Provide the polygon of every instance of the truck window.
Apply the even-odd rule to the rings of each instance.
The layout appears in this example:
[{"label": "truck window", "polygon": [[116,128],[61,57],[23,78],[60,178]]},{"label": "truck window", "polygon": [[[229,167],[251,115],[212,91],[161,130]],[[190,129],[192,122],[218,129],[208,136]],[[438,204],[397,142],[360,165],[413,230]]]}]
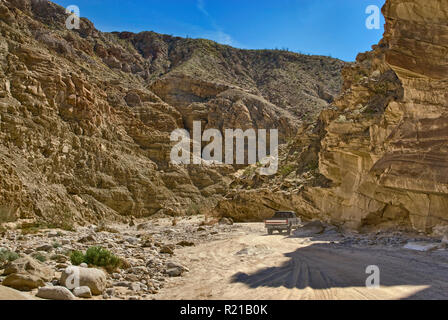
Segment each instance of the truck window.
[{"label": "truck window", "polygon": [[294,218],[296,217],[294,213],[290,212],[277,212],[274,214],[274,218],[284,218],[288,219],[290,218]]}]

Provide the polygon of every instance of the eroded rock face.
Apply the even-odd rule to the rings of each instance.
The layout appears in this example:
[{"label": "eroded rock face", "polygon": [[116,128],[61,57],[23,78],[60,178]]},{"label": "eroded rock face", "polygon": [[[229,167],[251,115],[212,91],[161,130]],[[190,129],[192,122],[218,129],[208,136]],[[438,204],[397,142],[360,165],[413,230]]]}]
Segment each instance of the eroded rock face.
[{"label": "eroded rock face", "polygon": [[88,19],[81,19],[80,30],[67,30],[65,9],[48,1],[8,0],[0,3],[0,167],[0,221],[13,221],[19,218],[36,218],[64,228],[87,220],[95,223],[104,218],[122,220],[123,216],[143,217],[158,214],[178,215],[197,212],[197,207],[212,209],[228,190],[228,175],[234,171],[232,167],[193,166],[188,168],[170,165],[169,158],[171,149],[170,134],[176,127],[191,130],[193,120],[203,120],[204,128],[280,128],[282,142],[293,136],[304,117],[314,118],[341,88],[340,70],[346,63],[325,57],[310,57],[289,52],[271,51],[239,50],[204,40],[183,39],[147,32],[136,34],[125,32],[112,34],[99,32]]},{"label": "eroded rock face", "polygon": [[[410,1],[388,0],[383,9],[386,20],[386,30],[384,38],[372,53],[358,57],[358,67],[369,61],[370,68],[366,70],[366,79],[360,83],[353,83],[335,104],[341,111],[328,123],[320,154],[320,171],[335,184],[334,188],[310,190],[311,195],[323,212],[332,219],[345,222],[357,228],[366,224],[397,223],[407,224],[420,231],[431,231],[434,226],[447,223],[448,193],[447,185],[448,135],[447,109],[448,105],[448,3],[444,1]],[[375,114],[358,118],[346,113],[372,110],[372,103],[380,102],[381,109],[376,106]],[[378,94],[366,89],[372,87],[378,90]]]},{"label": "eroded rock face", "polygon": [[[318,123],[300,130],[294,142],[283,151],[279,176],[267,179],[248,174],[245,181],[238,177],[234,180],[235,194],[219,203],[218,210],[222,215],[234,217],[240,221],[246,219],[241,212],[245,212],[248,220],[261,219],[277,210],[295,210],[307,218],[317,217],[348,228],[379,227],[395,227],[400,226],[430,233],[434,227],[448,225],[448,112],[448,3],[442,0],[420,1],[388,0],[383,8],[386,24],[384,39],[369,52],[359,54],[356,63],[344,69],[344,92],[333,101],[332,108],[322,111]],[[248,185],[253,190],[247,191]]]}]

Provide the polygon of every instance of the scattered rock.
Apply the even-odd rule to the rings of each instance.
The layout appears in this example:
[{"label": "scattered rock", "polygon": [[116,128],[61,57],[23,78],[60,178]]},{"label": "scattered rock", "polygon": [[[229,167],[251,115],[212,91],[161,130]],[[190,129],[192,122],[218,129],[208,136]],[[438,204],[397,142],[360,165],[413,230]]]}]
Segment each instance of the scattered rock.
[{"label": "scattered rock", "polygon": [[73,288],[73,293],[76,297],[83,298],[87,298],[87,299],[92,297],[92,293],[89,287],[87,286],[81,286],[83,287],[78,287],[74,289]]},{"label": "scattered rock", "polygon": [[78,242],[81,243],[87,243],[96,242],[96,238],[91,234],[89,235],[88,235],[79,239]]},{"label": "scattered rock", "polygon": [[115,294],[115,289],[113,288],[110,288],[106,289],[106,294],[109,296],[114,296]]},{"label": "scattered rock", "polygon": [[166,265],[166,274],[167,274],[171,277],[177,277],[181,276],[184,272],[188,272],[190,270],[184,266],[178,263],[172,261],[168,261]]},{"label": "scattered rock", "polygon": [[194,242],[187,241],[183,240],[183,241],[177,243],[177,245],[185,247],[190,247],[195,245]]},{"label": "scattered rock", "polygon": [[175,268],[171,268],[173,269],[168,269],[166,270],[166,274],[170,276],[171,277],[177,277],[181,276],[183,272],[182,271],[182,270]]},{"label": "scattered rock", "polygon": [[448,245],[448,236],[444,236],[442,240],[442,244]]},{"label": "scattered rock", "polygon": [[36,251],[42,251],[49,252],[53,250],[54,249],[52,245],[46,244],[47,245],[43,245],[36,248]]},{"label": "scattered rock", "polygon": [[135,292],[137,292],[141,290],[141,287],[139,283],[131,283],[129,287],[129,289]]},{"label": "scattered rock", "polygon": [[[70,288],[75,284],[79,284],[79,286],[87,286],[90,288],[93,295],[101,295],[106,288],[107,282],[106,275],[104,271],[94,268],[70,267],[62,272],[60,280],[61,285]],[[68,277],[74,273],[75,277],[79,276],[79,282],[69,283],[66,281],[73,281],[72,277]]]},{"label": "scattered rock", "polygon": [[[7,283],[22,286],[22,282],[24,287],[30,287],[35,288],[45,282],[48,282],[52,280],[54,276],[54,271],[49,267],[33,258],[29,256],[25,256],[27,257],[20,258],[14,261],[10,262],[6,265],[4,270],[3,275],[8,276],[16,274],[20,274],[20,276],[13,277],[9,277],[9,278]],[[5,282],[4,285],[9,286]]]},{"label": "scattered rock", "polygon": [[52,300],[75,300],[76,298],[67,288],[60,286],[51,286],[49,287],[43,287],[39,288],[38,293],[35,295],[40,298]]},{"label": "scattered rock", "polygon": [[37,288],[45,285],[45,281],[39,277],[34,275],[28,274],[13,273],[9,275],[3,280],[2,285],[16,289],[22,291],[30,291]]},{"label": "scattered rock", "polygon": [[171,245],[165,245],[160,248],[160,253],[168,254],[173,255],[174,253],[174,247]]},{"label": "scattered rock", "polygon": [[50,259],[57,262],[58,263],[64,263],[68,261],[70,259],[66,256],[61,254],[55,254],[50,257]]},{"label": "scattered rock", "polygon": [[306,224],[302,227],[298,229],[294,233],[294,235],[301,236],[320,234],[324,232],[325,230],[325,226],[320,221],[316,220],[317,221],[312,221]]},{"label": "scattered rock", "polygon": [[220,225],[232,225],[234,224],[233,219],[224,217],[220,219],[219,222]]},{"label": "scattered rock", "polygon": [[440,243],[420,242],[409,242],[403,247],[406,249],[412,250],[425,252],[434,250],[440,247]]}]

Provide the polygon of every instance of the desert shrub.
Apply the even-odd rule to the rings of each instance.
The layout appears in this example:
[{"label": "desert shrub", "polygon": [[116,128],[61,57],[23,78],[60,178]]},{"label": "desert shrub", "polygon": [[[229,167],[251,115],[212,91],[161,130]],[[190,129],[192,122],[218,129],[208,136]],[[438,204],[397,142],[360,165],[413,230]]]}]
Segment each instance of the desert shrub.
[{"label": "desert shrub", "polygon": [[0,263],[8,262],[16,260],[19,258],[19,255],[16,253],[6,249],[0,249]]},{"label": "desert shrub", "polygon": [[70,260],[73,265],[78,266],[82,263],[84,262],[85,258],[84,254],[80,251],[76,250],[70,254]]},{"label": "desert shrub", "polygon": [[199,215],[200,213],[200,206],[197,204],[196,203],[192,203],[192,205],[191,203],[187,210],[187,215]]},{"label": "desert shrub", "polygon": [[101,247],[91,247],[86,251],[85,258],[85,263],[96,266],[104,267],[107,269],[114,269],[120,266],[120,258],[116,256],[106,249]]},{"label": "desert shrub", "polygon": [[113,254],[108,250],[104,248],[96,246],[88,248],[85,254],[80,251],[73,251],[70,256],[70,259],[73,265],[80,265],[81,263],[85,263],[93,266],[102,267],[109,271],[120,267],[121,263],[121,259]]},{"label": "desert shrub", "polygon": [[42,254],[40,253],[35,253],[33,256],[33,258],[43,263],[44,262],[48,259]]},{"label": "desert shrub", "polygon": [[56,249],[62,247],[62,245],[58,242],[54,241],[56,242],[53,242],[52,246],[54,246],[52,247]]},{"label": "desert shrub", "polygon": [[287,176],[292,172],[294,171],[294,167],[291,165],[286,165],[282,167],[281,167],[279,171],[279,173],[283,176]]}]

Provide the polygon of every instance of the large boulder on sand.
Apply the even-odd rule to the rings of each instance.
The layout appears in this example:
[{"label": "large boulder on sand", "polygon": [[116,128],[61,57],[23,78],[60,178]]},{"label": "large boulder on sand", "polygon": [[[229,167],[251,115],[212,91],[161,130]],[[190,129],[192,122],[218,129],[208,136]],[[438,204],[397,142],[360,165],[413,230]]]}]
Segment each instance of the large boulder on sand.
[{"label": "large boulder on sand", "polygon": [[75,300],[76,298],[67,288],[60,286],[56,286],[52,287],[40,287],[36,296],[43,299],[56,300]]},{"label": "large boulder on sand", "polygon": [[294,235],[299,236],[311,236],[321,234],[325,231],[325,225],[321,222],[317,220],[309,222],[302,227],[298,229],[294,233]]},{"label": "large boulder on sand", "polygon": [[86,286],[89,287],[93,295],[101,295],[106,288],[107,280],[105,272],[99,269],[94,268],[90,268],[76,267],[73,266],[68,268],[62,272],[60,280],[60,284],[70,289],[74,289],[76,287]]},{"label": "large boulder on sand", "polygon": [[17,273],[24,274],[29,274],[40,278],[45,281],[51,281],[54,276],[54,271],[49,267],[35,259],[29,256],[25,256],[27,257],[20,258],[16,260],[9,262],[5,267],[3,275],[9,275]]},{"label": "large boulder on sand", "polygon": [[2,284],[8,287],[23,291],[29,291],[39,287],[44,286],[45,282],[48,282],[52,280],[54,276],[54,271],[44,264],[29,256],[24,257],[8,263],[5,267],[3,275],[7,275]]},{"label": "large boulder on sand", "polygon": [[0,300],[37,300],[35,297],[29,294],[18,291],[11,288],[6,287],[2,285],[0,285]]},{"label": "large boulder on sand", "polygon": [[45,282],[40,278],[36,276],[28,274],[23,274],[15,273],[7,276],[2,283],[2,285],[22,291],[30,291],[37,288],[45,285]]}]

